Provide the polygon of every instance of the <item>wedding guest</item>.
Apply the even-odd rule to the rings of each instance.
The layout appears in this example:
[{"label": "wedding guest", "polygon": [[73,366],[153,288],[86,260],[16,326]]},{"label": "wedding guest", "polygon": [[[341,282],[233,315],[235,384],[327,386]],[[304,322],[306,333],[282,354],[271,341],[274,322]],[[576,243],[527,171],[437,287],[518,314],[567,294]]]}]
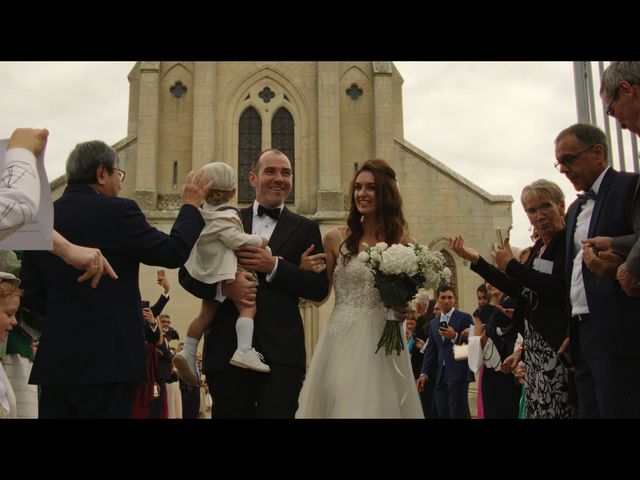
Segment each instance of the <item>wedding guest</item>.
[{"label": "wedding guest", "polygon": [[[426,300],[426,307],[418,319],[416,330],[416,337],[423,340],[423,344],[420,350],[422,357],[422,363],[424,360],[424,352],[428,343],[430,323],[433,321],[437,322],[441,311],[440,307],[435,299],[430,299],[426,291],[424,292],[419,292],[416,298],[416,302],[418,313],[422,312],[423,308],[421,302]],[[434,364],[431,371],[428,375],[428,380],[424,382],[422,391],[419,390],[419,393],[424,414],[426,419],[433,419],[438,418],[435,397],[435,381],[437,373],[436,365]],[[423,367],[421,363],[420,370]],[[422,327],[418,327],[421,323]]]},{"label": "wedding guest", "polygon": [[139,275],[140,263],[176,268],[185,262],[204,224],[197,208],[203,200],[203,188],[193,173],[188,174],[181,196],[182,206],[170,234],[166,234],[149,225],[135,201],[118,197],[125,174],[119,167],[117,152],[100,140],[79,143],[70,154],[67,162],[66,175],[68,184],[61,198],[54,202],[55,228],[71,241],[93,244],[105,251],[109,261],[119,273],[119,279],[104,278],[100,287],[95,289],[76,281],[77,271],[47,252],[25,252],[21,272],[25,307],[45,316],[46,320],[29,382],[41,385],[40,418],[130,418],[136,386],[146,378],[146,354],[144,344],[144,324],[140,308]]},{"label": "wedding guest", "polygon": [[518,345],[522,343],[522,338],[512,324],[511,318],[502,313],[503,309],[513,308],[516,302],[487,282],[486,287],[490,297],[490,303],[481,307],[482,311],[479,315],[484,316],[482,324],[475,336],[469,338],[469,354],[468,363],[471,370],[478,373],[478,403],[482,405],[482,418],[517,418],[521,388],[516,384],[512,371],[502,371],[503,361],[511,355]]},{"label": "wedding guest", "polygon": [[[598,271],[607,270],[611,263],[615,269],[615,275],[621,287],[627,295],[634,297],[640,297],[640,179],[636,185],[632,213],[633,229],[634,233],[613,238],[609,236],[602,236],[586,239],[583,243],[592,248],[596,255],[589,251],[585,251],[585,262],[588,268],[599,276],[612,276],[608,273],[603,275]],[[603,72],[600,95],[607,114],[615,118],[622,129],[627,129],[640,136],[640,61],[622,61],[620,62],[611,62]]]},{"label": "wedding guest", "polygon": [[[252,162],[249,181],[256,194],[256,199],[252,206],[242,211],[243,226],[245,231],[268,239],[269,250],[252,246],[246,246],[236,251],[238,262],[244,269],[255,271],[259,277],[256,297],[256,282],[249,272],[239,272],[232,283],[218,282],[205,297],[224,300],[216,313],[216,318],[204,335],[203,366],[214,402],[212,416],[216,418],[292,418],[298,406],[298,398],[306,366],[306,355],[303,325],[299,307],[299,299],[322,300],[328,292],[327,272],[312,272],[299,267],[301,256],[313,244],[318,252],[322,251],[320,231],[316,223],[289,210],[284,203],[291,190],[293,178],[291,164],[287,156],[279,150],[270,149],[263,152]],[[267,374],[234,367],[229,363],[237,347],[236,323],[238,312],[234,303],[247,298],[255,299],[257,307],[252,345],[262,354],[271,371]]]},{"label": "wedding guest", "polygon": [[[0,345],[7,340],[8,334],[17,324],[15,315],[20,305],[20,297],[23,291],[19,289],[20,281],[14,275],[3,272],[0,272]],[[0,363],[0,419],[5,418],[17,418],[16,400],[13,389],[6,375],[1,362]]]},{"label": "wedding guest", "polygon": [[[374,277],[368,266],[357,258],[364,242],[372,246],[381,241],[390,244],[416,242],[409,234],[402,207],[402,200],[397,184],[396,173],[385,160],[373,159],[365,162],[358,170],[351,181],[349,197],[349,211],[346,226],[332,229],[325,234],[324,243],[328,276],[332,281],[335,292],[335,305],[330,318],[318,342],[302,389],[296,418],[424,418],[412,373],[410,357],[406,349],[389,357],[382,352],[374,353],[385,326],[386,310],[374,285]],[[400,310],[398,315],[402,320],[405,314]]]},{"label": "wedding guest", "polygon": [[405,323],[405,336],[407,345],[407,349],[411,357],[411,362],[414,378],[416,381],[419,377],[423,359],[423,353],[420,351],[425,343],[423,340],[416,336],[416,330],[417,322],[416,317],[417,313],[414,308],[410,308],[407,313],[407,317]]},{"label": "wedding guest", "polygon": [[[459,255],[471,263],[471,269],[512,298],[517,299],[513,320],[514,325],[523,336],[527,379],[525,392],[526,418],[571,418],[575,416],[575,407],[570,394],[571,384],[567,367],[561,363],[560,355],[567,349],[566,285],[564,280],[565,262],[565,245],[564,195],[559,186],[553,182],[542,179],[524,187],[521,196],[521,203],[531,224],[539,236],[524,265],[515,258],[511,249],[509,239],[505,239],[504,248],[496,247],[493,252],[497,268],[485,261],[475,250],[464,245],[464,239],[459,235],[451,239],[451,247]],[[502,360],[511,372],[519,359],[510,356]]]},{"label": "wedding guest", "polygon": [[[569,206],[566,218],[567,232],[565,277],[571,309],[570,330],[572,354],[576,363],[576,382],[581,418],[640,418],[640,347],[632,333],[640,316],[640,299],[627,296],[614,278],[599,278],[586,266],[587,256],[595,256],[592,246],[583,247],[582,240],[599,236],[615,237],[634,234],[633,215],[633,202],[638,182],[638,174],[615,171],[608,163],[607,137],[602,130],[592,124],[575,124],[561,131],[555,139],[556,165],[572,184],[576,191],[585,192]],[[634,85],[630,90],[637,91]]]},{"label": "wedding guest", "polygon": [[439,304],[442,311],[438,323],[431,321],[429,337],[425,353],[421,374],[417,384],[419,390],[423,389],[424,383],[430,379],[429,375],[435,363],[437,374],[435,380],[437,412],[439,418],[470,418],[468,395],[469,382],[474,379],[466,361],[454,361],[453,350],[453,344],[467,343],[467,336],[461,332],[470,327],[473,321],[470,314],[454,309],[455,301],[455,295],[452,288],[447,285],[441,285],[437,290]]}]

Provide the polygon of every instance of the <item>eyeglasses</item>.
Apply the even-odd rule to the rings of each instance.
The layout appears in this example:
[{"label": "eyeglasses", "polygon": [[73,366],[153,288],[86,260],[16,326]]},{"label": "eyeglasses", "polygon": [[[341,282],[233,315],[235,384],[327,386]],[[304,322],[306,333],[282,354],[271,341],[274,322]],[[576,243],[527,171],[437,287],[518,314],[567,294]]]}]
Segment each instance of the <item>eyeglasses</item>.
[{"label": "eyeglasses", "polygon": [[586,152],[597,145],[591,145],[591,146],[575,154],[571,155],[567,155],[555,163],[554,162],[554,167],[559,170],[562,165],[566,168],[570,167],[577,159],[580,155]]},{"label": "eyeglasses", "polygon": [[123,182],[126,176],[126,172],[123,170],[114,167],[113,170],[117,171],[119,176],[120,176],[120,181]]},{"label": "eyeglasses", "polygon": [[618,85],[615,90],[614,93],[613,97],[605,113],[609,116],[613,116],[613,112],[612,109],[614,104],[618,99],[620,91],[620,85]]}]

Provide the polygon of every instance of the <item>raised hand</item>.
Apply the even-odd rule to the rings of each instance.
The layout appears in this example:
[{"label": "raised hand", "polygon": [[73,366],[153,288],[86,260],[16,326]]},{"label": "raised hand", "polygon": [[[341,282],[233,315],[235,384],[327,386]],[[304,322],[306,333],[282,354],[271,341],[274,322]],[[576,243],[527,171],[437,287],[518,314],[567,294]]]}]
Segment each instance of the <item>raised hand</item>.
[{"label": "raised hand", "polygon": [[23,148],[30,151],[35,155],[41,151],[50,132],[46,129],[18,128],[13,132],[11,137],[8,142],[7,149],[14,148]]},{"label": "raised hand", "polygon": [[504,272],[509,262],[514,258],[512,250],[510,246],[510,240],[508,236],[504,241],[504,248],[494,244],[494,248],[492,251],[492,256],[495,260],[496,266],[500,271]]},{"label": "raised hand", "polygon": [[449,240],[450,246],[455,253],[462,258],[469,261],[473,264],[476,264],[479,259],[479,255],[477,251],[471,248],[464,246],[464,240],[461,235],[457,235]]},{"label": "raised hand", "polygon": [[190,171],[185,180],[185,182],[182,188],[181,197],[182,204],[189,204],[194,206],[197,208],[203,203],[205,195],[213,185],[212,180],[205,185],[203,185],[203,177],[205,173],[202,169],[197,173]]}]

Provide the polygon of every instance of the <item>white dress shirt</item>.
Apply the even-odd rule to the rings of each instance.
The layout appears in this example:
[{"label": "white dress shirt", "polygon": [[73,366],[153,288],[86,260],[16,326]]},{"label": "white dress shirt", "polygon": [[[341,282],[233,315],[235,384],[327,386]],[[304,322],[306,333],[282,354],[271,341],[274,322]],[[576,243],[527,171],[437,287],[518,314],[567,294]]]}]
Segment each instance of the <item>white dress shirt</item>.
[{"label": "white dress shirt", "polygon": [[[571,277],[570,297],[572,308],[572,317],[581,314],[588,314],[589,311],[582,272],[583,254],[583,245],[581,241],[587,239],[589,227],[595,204],[595,200],[588,199],[577,216],[576,226],[573,238],[573,244],[575,255],[573,261],[573,265]],[[597,195],[604,176],[611,167],[607,167],[595,181],[591,188]]]}]

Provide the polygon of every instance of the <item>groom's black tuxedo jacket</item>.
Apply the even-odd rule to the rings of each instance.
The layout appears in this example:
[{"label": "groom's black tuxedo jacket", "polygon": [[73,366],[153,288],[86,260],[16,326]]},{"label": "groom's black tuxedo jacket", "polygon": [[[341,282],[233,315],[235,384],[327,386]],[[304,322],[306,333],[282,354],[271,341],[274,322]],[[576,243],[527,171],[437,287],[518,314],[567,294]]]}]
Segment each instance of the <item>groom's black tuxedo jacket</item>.
[{"label": "groom's black tuxedo jacket", "polygon": [[[328,292],[328,278],[326,272],[316,273],[300,269],[299,264],[302,253],[312,244],[316,245],[313,254],[323,252],[319,226],[314,222],[290,211],[285,206],[268,244],[274,256],[280,257],[275,277],[271,282],[267,282],[265,273],[258,273],[257,312],[255,320],[253,345],[265,358],[265,363],[292,366],[304,369],[306,365],[306,357],[304,333],[302,320],[299,310],[299,298],[319,301],[325,298]],[[238,313],[232,300],[227,299],[219,308],[209,329],[204,334],[203,367],[204,373],[232,368],[229,362],[237,346],[237,338],[235,326]],[[243,225],[246,232],[252,232],[253,207],[242,210]]]}]

